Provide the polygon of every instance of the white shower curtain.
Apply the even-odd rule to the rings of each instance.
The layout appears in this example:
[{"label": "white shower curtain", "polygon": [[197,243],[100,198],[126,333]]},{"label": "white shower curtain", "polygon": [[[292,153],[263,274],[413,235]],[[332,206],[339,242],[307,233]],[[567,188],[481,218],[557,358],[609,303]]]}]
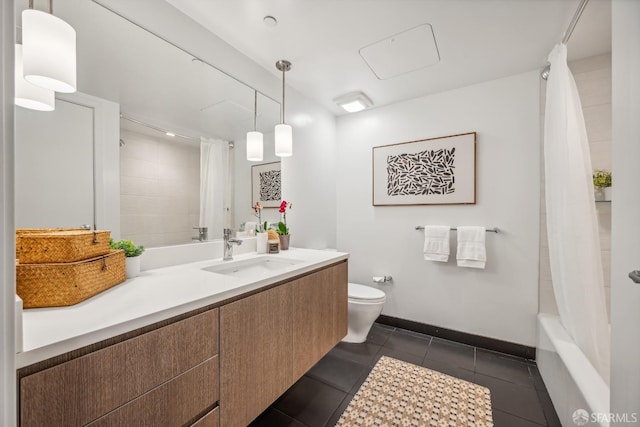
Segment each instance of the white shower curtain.
[{"label": "white shower curtain", "polygon": [[227,227],[226,203],[229,178],[229,145],[227,141],[206,138],[202,137],[201,142],[200,171],[200,214],[199,227],[208,227],[208,235],[209,239],[218,238],[222,237],[223,228]]},{"label": "white shower curtain", "polygon": [[609,380],[610,337],[607,317],[598,228],[595,207],[590,153],[581,105],[574,79],[567,65],[567,52],[565,44],[555,46],[549,57],[551,70],[547,83],[544,134],[545,185],[548,240],[553,287],[561,320],[565,328],[608,384]]}]

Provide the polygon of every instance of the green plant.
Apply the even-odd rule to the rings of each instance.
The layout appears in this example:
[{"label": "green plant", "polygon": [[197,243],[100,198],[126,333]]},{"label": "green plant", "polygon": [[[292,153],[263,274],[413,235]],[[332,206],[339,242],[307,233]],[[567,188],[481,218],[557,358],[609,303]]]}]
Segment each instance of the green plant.
[{"label": "green plant", "polygon": [[603,169],[595,169],[593,172],[593,183],[595,187],[600,188],[612,187],[612,176],[611,171]]},{"label": "green plant", "polygon": [[144,246],[137,246],[130,240],[123,240],[115,241],[111,238],[109,244],[111,249],[120,249],[124,250],[126,257],[136,257],[141,255],[145,250]]},{"label": "green plant", "polygon": [[287,235],[289,234],[289,230],[285,223],[281,221],[278,224],[278,229],[275,231],[280,235]]}]

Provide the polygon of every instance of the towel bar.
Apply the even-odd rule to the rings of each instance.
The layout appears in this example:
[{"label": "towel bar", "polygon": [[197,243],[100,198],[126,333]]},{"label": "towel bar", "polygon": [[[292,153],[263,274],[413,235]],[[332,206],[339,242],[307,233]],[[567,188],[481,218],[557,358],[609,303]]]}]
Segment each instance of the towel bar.
[{"label": "towel bar", "polygon": [[[487,228],[486,231],[487,232],[499,233],[500,231],[497,226],[492,228]],[[415,229],[418,230],[422,230],[426,227],[422,226],[416,226]],[[451,227],[451,230],[455,231],[458,229],[455,227]]]}]

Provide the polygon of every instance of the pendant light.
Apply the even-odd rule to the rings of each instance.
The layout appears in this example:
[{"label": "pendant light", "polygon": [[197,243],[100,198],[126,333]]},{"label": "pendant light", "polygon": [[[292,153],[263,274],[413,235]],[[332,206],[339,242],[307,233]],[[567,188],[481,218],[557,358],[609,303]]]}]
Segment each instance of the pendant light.
[{"label": "pendant light", "polygon": [[257,91],[254,91],[254,130],[247,133],[246,142],[247,144],[246,148],[247,152],[246,156],[248,161],[263,161],[263,134],[257,131]]},{"label": "pendant light", "polygon": [[76,91],[76,32],[70,25],[63,20],[53,15],[52,0],[49,0],[49,13],[33,9],[33,0],[29,0],[29,8],[22,12],[23,68],[25,80],[37,86],[59,92],[70,93]]},{"label": "pendant light", "polygon": [[285,73],[291,69],[291,62],[284,60],[279,60],[276,64],[277,69],[282,72],[282,93],[281,124],[275,125],[275,154],[280,157],[287,157],[292,156],[292,129],[290,125],[285,124]]},{"label": "pendant light", "polygon": [[16,43],[15,48],[15,104],[20,107],[40,111],[53,111],[55,108],[55,92],[51,90],[45,89],[34,85],[26,81],[23,77],[23,56],[22,45]]}]

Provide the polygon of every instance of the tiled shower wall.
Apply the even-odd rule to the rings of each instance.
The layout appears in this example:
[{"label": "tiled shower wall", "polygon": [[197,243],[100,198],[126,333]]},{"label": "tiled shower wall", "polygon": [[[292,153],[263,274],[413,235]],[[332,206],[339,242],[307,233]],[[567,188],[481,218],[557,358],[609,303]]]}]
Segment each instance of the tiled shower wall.
[{"label": "tiled shower wall", "polygon": [[[604,54],[584,59],[570,62],[569,66],[574,76],[581,100],[589,142],[593,169],[611,169],[612,127],[611,91],[612,85],[611,54]],[[553,294],[549,260],[548,243],[546,231],[546,219],[544,189],[544,182],[542,186],[540,257],[539,291],[540,293],[539,312],[558,314],[555,298]],[[601,256],[603,268],[607,312],[610,317],[611,237],[611,202],[596,202],[596,209],[600,234]],[[542,92],[541,111],[543,124],[545,86]],[[612,180],[615,186],[615,175]]]},{"label": "tiled shower wall", "polygon": [[121,236],[125,239],[130,239],[139,244],[150,247],[189,243],[198,232],[192,228],[198,226],[199,207],[200,151],[199,145],[193,145],[174,139],[170,140],[121,129],[121,138],[125,144],[120,148],[121,182]]}]

